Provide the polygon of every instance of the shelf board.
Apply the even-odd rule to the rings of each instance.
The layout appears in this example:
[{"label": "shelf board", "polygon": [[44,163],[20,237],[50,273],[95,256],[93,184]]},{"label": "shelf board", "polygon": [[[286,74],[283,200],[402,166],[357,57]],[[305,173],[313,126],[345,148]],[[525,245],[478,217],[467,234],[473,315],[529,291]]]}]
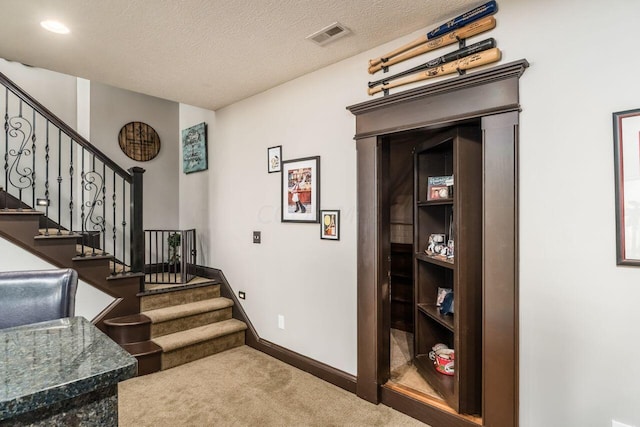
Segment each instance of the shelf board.
[{"label": "shelf board", "polygon": [[420,374],[422,374],[435,391],[439,393],[443,397],[445,401],[455,409],[457,408],[455,390],[455,376],[444,375],[436,371],[434,364],[425,353],[421,355],[415,355],[414,363]]},{"label": "shelf board", "polygon": [[391,272],[390,274],[391,278],[395,278],[412,280],[413,278],[413,274],[411,273],[407,273]]},{"label": "shelf board", "polygon": [[455,199],[451,198],[447,198],[445,199],[441,199],[425,201],[419,201],[415,204],[420,207],[428,206],[447,205],[453,205]]},{"label": "shelf board", "polygon": [[445,260],[440,257],[436,257],[430,256],[425,253],[421,252],[416,252],[415,257],[419,260],[434,264],[446,268],[450,269],[454,269],[454,260]]},{"label": "shelf board", "polygon": [[418,310],[444,327],[453,332],[454,330],[454,320],[453,316],[445,315],[440,314],[437,306],[433,304],[417,304]]},{"label": "shelf board", "polygon": [[391,297],[391,302],[394,302],[406,304],[412,304],[413,302],[413,300],[409,298],[405,298],[394,296]]}]

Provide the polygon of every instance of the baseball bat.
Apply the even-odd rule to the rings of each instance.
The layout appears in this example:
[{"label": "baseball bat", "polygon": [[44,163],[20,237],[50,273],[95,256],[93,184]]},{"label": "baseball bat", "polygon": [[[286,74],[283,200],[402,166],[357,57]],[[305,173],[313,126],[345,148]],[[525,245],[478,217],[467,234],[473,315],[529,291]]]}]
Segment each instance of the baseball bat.
[{"label": "baseball bat", "polygon": [[427,42],[432,39],[438,37],[469,24],[486,16],[493,14],[497,11],[497,5],[496,1],[492,0],[467,12],[452,19],[415,40],[400,47],[393,51],[388,53],[382,57],[373,59],[368,62],[371,67],[387,61],[391,58]]},{"label": "baseball bat", "polygon": [[458,42],[458,40],[467,38],[480,33],[493,29],[496,24],[494,16],[488,16],[476,21],[454,31],[429,41],[425,44],[394,57],[385,62],[369,67],[368,72],[373,74],[381,69],[398,63],[430,51]]},{"label": "baseball bat", "polygon": [[501,51],[497,48],[493,48],[488,50],[471,55],[427,70],[406,78],[372,88],[368,88],[368,94],[373,95],[384,90],[420,81],[429,79],[454,73],[460,70],[465,70],[492,63],[501,59]]},{"label": "baseball bat", "polygon": [[374,87],[392,80],[397,79],[406,75],[413,74],[420,71],[436,67],[439,65],[445,64],[470,55],[496,47],[496,43],[494,38],[489,38],[444,55],[412,68],[401,72],[389,77],[373,82],[368,82],[368,87]]}]

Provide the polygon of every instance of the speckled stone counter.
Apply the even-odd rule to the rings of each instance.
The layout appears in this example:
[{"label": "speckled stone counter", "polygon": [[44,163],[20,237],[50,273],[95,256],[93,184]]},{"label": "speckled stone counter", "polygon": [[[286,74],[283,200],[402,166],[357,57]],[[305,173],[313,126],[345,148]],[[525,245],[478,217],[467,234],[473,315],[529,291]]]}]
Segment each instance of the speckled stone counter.
[{"label": "speckled stone counter", "polygon": [[117,383],[135,376],[137,369],[136,359],[130,355],[82,316],[0,330],[0,426],[117,426]]}]

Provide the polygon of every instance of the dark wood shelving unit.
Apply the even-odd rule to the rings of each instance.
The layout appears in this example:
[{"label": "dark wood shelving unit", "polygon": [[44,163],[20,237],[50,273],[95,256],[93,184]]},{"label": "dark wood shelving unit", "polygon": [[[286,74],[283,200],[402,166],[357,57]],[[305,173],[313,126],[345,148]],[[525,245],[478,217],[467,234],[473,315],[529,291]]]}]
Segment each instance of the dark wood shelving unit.
[{"label": "dark wood shelving unit", "polygon": [[[415,322],[414,345],[415,364],[421,374],[452,409],[462,414],[481,415],[482,389],[482,166],[482,139],[480,129],[474,125],[451,128],[416,145],[414,153],[414,276]],[[443,343],[455,350],[455,373],[451,376],[439,373],[428,356],[434,344]],[[452,198],[426,201],[429,177],[453,175],[454,179]],[[450,259],[440,255],[432,257],[425,252],[430,234],[445,234],[447,239],[454,241],[455,257]],[[454,295],[454,315],[441,315],[436,305],[439,288],[451,288]]]},{"label": "dark wood shelving unit", "polygon": [[426,262],[435,264],[445,268],[454,269],[455,263],[454,259],[443,259],[440,257],[431,256],[423,252],[419,252],[415,254],[416,259]]},{"label": "dark wood shelving unit", "polygon": [[422,304],[418,303],[420,304],[416,304],[417,308],[420,312],[434,320],[449,330],[453,332],[454,330],[454,319],[452,315],[444,315],[440,314],[438,307],[434,304]]},{"label": "dark wood shelving unit", "polygon": [[442,199],[427,201],[418,201],[416,205],[419,207],[427,206],[446,205],[452,205],[454,201],[453,198],[448,198],[446,199]]},{"label": "dark wood shelving unit", "polygon": [[391,304],[391,327],[397,329],[408,332],[414,332],[413,309],[414,304],[413,281],[412,254],[413,248],[412,244],[391,243],[390,273],[390,284],[391,290],[390,294]]},{"label": "dark wood shelving unit", "polygon": [[433,363],[427,355],[418,355],[414,360],[414,362],[419,371],[438,393],[442,396],[445,401],[449,401],[455,398],[455,380],[454,376],[445,375],[438,372]]}]

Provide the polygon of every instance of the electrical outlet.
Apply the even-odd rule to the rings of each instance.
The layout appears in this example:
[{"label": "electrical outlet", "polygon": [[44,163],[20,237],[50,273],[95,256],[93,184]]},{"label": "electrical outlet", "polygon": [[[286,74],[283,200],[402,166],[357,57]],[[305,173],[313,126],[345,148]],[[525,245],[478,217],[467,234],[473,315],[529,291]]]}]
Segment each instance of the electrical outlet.
[{"label": "electrical outlet", "polygon": [[633,426],[626,424],[624,424],[620,422],[613,420],[612,419],[611,427],[633,427]]},{"label": "electrical outlet", "polygon": [[244,300],[246,297],[246,295],[244,291],[240,291],[239,290],[238,295],[239,298]]},{"label": "electrical outlet", "polygon": [[261,242],[261,232],[259,231],[253,231],[253,243],[256,244],[260,244]]},{"label": "electrical outlet", "polygon": [[285,320],[283,315],[278,315],[278,328],[284,330],[285,328]]}]

